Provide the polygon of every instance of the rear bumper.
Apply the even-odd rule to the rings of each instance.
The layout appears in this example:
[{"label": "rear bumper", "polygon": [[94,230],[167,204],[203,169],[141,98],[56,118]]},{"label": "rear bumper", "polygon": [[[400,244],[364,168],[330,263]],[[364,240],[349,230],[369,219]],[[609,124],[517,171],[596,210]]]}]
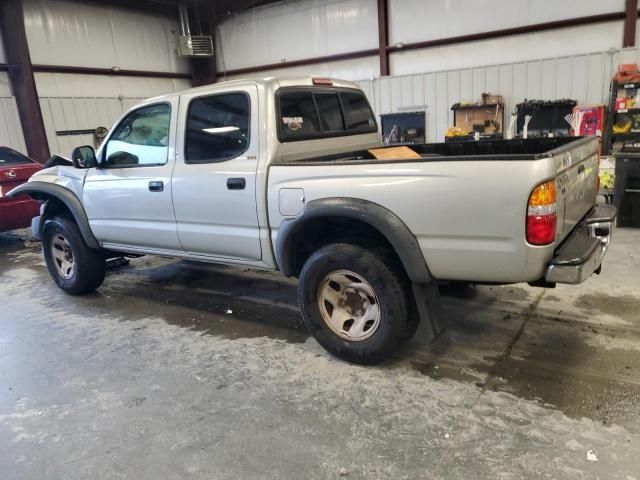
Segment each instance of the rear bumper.
[{"label": "rear bumper", "polygon": [[595,207],[591,211],[554,253],[554,256],[546,270],[545,277],[546,282],[551,283],[578,284],[583,282],[595,272],[598,273],[610,243],[617,209],[610,205],[600,205]]}]

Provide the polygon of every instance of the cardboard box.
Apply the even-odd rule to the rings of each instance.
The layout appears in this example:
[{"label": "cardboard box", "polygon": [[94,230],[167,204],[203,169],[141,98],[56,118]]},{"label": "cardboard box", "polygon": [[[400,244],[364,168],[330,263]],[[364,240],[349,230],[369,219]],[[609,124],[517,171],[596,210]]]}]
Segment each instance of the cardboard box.
[{"label": "cardboard box", "polygon": [[482,101],[483,105],[500,104],[504,103],[503,102],[503,97],[500,95],[493,94],[489,93],[483,93],[482,96]]}]

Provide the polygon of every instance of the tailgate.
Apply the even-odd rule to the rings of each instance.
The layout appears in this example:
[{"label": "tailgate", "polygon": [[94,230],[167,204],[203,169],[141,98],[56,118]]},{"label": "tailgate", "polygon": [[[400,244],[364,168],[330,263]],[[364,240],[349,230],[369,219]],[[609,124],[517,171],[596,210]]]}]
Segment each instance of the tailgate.
[{"label": "tailgate", "polygon": [[570,143],[551,152],[555,161],[556,170],[557,198],[557,212],[558,218],[556,238],[557,242],[563,240],[584,217],[595,204],[597,189],[597,181],[599,168],[598,141],[596,137],[588,137]]}]

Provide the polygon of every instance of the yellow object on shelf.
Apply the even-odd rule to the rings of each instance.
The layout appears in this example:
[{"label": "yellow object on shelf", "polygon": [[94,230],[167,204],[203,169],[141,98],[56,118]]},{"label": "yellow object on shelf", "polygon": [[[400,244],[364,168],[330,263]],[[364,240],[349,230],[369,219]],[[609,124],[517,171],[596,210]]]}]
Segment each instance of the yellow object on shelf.
[{"label": "yellow object on shelf", "polygon": [[600,188],[609,189],[614,189],[615,175],[609,172],[605,171],[601,171],[599,174],[600,180]]},{"label": "yellow object on shelf", "polygon": [[622,134],[630,132],[631,128],[631,122],[627,122],[623,124],[614,124],[613,129],[613,133],[616,134]]},{"label": "yellow object on shelf", "polygon": [[459,127],[451,127],[445,132],[445,137],[449,137],[464,136],[468,135],[469,133]]}]

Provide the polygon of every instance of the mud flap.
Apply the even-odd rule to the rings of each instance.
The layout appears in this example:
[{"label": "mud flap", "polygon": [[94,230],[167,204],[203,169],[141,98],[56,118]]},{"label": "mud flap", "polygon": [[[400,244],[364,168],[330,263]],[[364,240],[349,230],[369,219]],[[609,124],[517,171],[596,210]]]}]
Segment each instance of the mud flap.
[{"label": "mud flap", "polygon": [[433,281],[425,284],[412,283],[414,297],[418,311],[420,322],[416,334],[422,341],[431,341],[440,335],[447,329],[448,325],[443,312],[439,289],[437,282]]}]

